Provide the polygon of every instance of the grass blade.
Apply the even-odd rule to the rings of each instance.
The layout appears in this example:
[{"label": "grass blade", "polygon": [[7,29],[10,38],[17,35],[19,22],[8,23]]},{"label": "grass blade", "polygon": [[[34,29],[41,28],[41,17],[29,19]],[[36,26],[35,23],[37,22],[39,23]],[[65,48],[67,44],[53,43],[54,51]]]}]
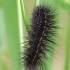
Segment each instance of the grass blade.
[{"label": "grass blade", "polygon": [[44,2],[44,0],[35,0],[35,4],[33,5],[37,6],[42,5]]},{"label": "grass blade", "polygon": [[20,0],[21,9],[22,13],[23,20],[26,28],[28,31],[29,27],[29,25],[28,22],[29,24],[29,19],[26,12],[25,7],[24,0]]},{"label": "grass blade", "polygon": [[69,17],[68,21],[69,19],[68,28],[67,35],[66,39],[67,37],[66,42],[66,47],[65,58],[66,56],[65,61],[64,70],[69,70],[70,58],[70,15],[69,13]]},{"label": "grass blade", "polygon": [[2,0],[3,2],[4,11],[6,24],[7,31],[9,39],[9,43],[11,58],[12,62],[13,70],[21,70],[21,67],[18,67],[21,65],[20,61],[21,63],[20,58],[21,58],[20,55],[20,48],[19,35],[18,21],[17,5],[17,1],[15,0]]}]

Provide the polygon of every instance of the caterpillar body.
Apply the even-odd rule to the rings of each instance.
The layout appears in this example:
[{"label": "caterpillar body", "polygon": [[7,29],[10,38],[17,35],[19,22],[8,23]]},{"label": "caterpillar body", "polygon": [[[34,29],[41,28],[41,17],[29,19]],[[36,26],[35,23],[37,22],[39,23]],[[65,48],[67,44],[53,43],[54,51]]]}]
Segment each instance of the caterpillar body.
[{"label": "caterpillar body", "polygon": [[53,9],[48,6],[43,6],[39,5],[41,6],[37,6],[34,10],[32,14],[31,28],[28,30],[28,45],[27,43],[28,47],[25,49],[24,53],[23,57],[24,55],[24,64],[25,70],[39,70],[40,67],[43,66],[43,61],[44,57],[47,61],[48,56],[47,58],[46,53],[49,51],[50,52],[51,45],[49,45],[50,43],[55,44],[55,40],[54,42],[53,37],[57,35],[56,30],[58,28],[56,24],[57,21],[54,19],[56,18],[55,9]]}]

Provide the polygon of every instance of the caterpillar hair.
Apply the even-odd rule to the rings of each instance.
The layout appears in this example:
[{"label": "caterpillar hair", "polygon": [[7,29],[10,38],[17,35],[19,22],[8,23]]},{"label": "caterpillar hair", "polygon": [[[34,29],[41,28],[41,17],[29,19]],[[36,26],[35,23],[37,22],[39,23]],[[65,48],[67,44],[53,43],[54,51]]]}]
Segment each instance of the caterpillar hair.
[{"label": "caterpillar hair", "polygon": [[42,5],[35,7],[34,12],[33,10],[32,16],[30,28],[28,31],[28,42],[26,46],[23,47],[26,47],[24,51],[23,57],[24,65],[25,69],[23,70],[39,70],[39,68],[43,67],[44,64],[43,59],[46,59],[46,62],[48,57],[47,58],[46,54],[49,50],[50,53],[50,48],[52,48],[50,44],[50,43],[55,44],[56,44],[55,39],[54,41],[53,37],[56,37],[57,33],[58,26],[57,25],[57,19],[56,21],[57,15],[56,17],[57,13],[56,15],[56,9],[52,8],[51,6]]}]

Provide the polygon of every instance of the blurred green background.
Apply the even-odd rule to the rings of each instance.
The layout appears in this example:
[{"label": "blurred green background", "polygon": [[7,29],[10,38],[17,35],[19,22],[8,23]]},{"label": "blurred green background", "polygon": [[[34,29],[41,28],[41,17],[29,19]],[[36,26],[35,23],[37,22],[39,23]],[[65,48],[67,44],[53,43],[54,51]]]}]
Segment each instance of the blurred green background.
[{"label": "blurred green background", "polygon": [[[25,23],[23,17],[24,19],[22,12],[21,6],[20,4],[22,3],[18,3],[21,1],[19,0],[0,0],[0,70],[22,70],[21,64],[21,60],[20,60],[21,58],[20,51],[24,50],[22,48],[23,44],[22,44],[24,39],[23,38],[24,35],[22,35],[26,32],[25,27]],[[55,2],[56,4],[59,8],[59,13],[60,15],[58,16],[59,20],[58,25],[59,23],[59,27],[62,28],[58,30],[58,31],[59,37],[58,35],[57,41],[58,47],[57,45],[54,52],[54,56],[53,61],[51,70],[70,70],[70,43],[69,45],[70,41],[70,1],[68,0],[49,0]],[[34,8],[35,2],[35,0],[22,0],[24,1],[23,5],[25,6],[25,10],[27,10],[25,12],[27,17],[25,18],[30,19],[26,21],[29,22],[30,23],[31,14]],[[51,65],[51,63],[49,63],[50,65]],[[45,1],[47,0],[43,0]],[[51,66],[48,66],[50,67],[51,67]]]}]

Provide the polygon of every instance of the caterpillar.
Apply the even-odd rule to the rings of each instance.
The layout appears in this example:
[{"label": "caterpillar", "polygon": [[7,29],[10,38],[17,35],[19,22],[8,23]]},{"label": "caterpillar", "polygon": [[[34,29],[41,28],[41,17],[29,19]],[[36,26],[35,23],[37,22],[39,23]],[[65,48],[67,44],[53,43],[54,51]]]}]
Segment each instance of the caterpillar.
[{"label": "caterpillar", "polygon": [[25,69],[23,70],[39,70],[39,68],[43,67],[44,63],[43,64],[43,59],[46,59],[46,62],[48,57],[47,58],[46,53],[51,51],[49,50],[52,48],[50,44],[50,43],[55,44],[56,44],[55,39],[54,41],[53,37],[56,37],[57,33],[58,25],[57,27],[57,22],[56,17],[57,19],[56,15],[58,15],[54,12],[56,12],[56,9],[54,9],[50,6],[42,5],[35,7],[35,9],[33,10],[31,22],[30,29],[28,31],[28,42],[26,46],[23,46],[27,48],[24,50],[23,58],[24,62],[23,61]]}]

